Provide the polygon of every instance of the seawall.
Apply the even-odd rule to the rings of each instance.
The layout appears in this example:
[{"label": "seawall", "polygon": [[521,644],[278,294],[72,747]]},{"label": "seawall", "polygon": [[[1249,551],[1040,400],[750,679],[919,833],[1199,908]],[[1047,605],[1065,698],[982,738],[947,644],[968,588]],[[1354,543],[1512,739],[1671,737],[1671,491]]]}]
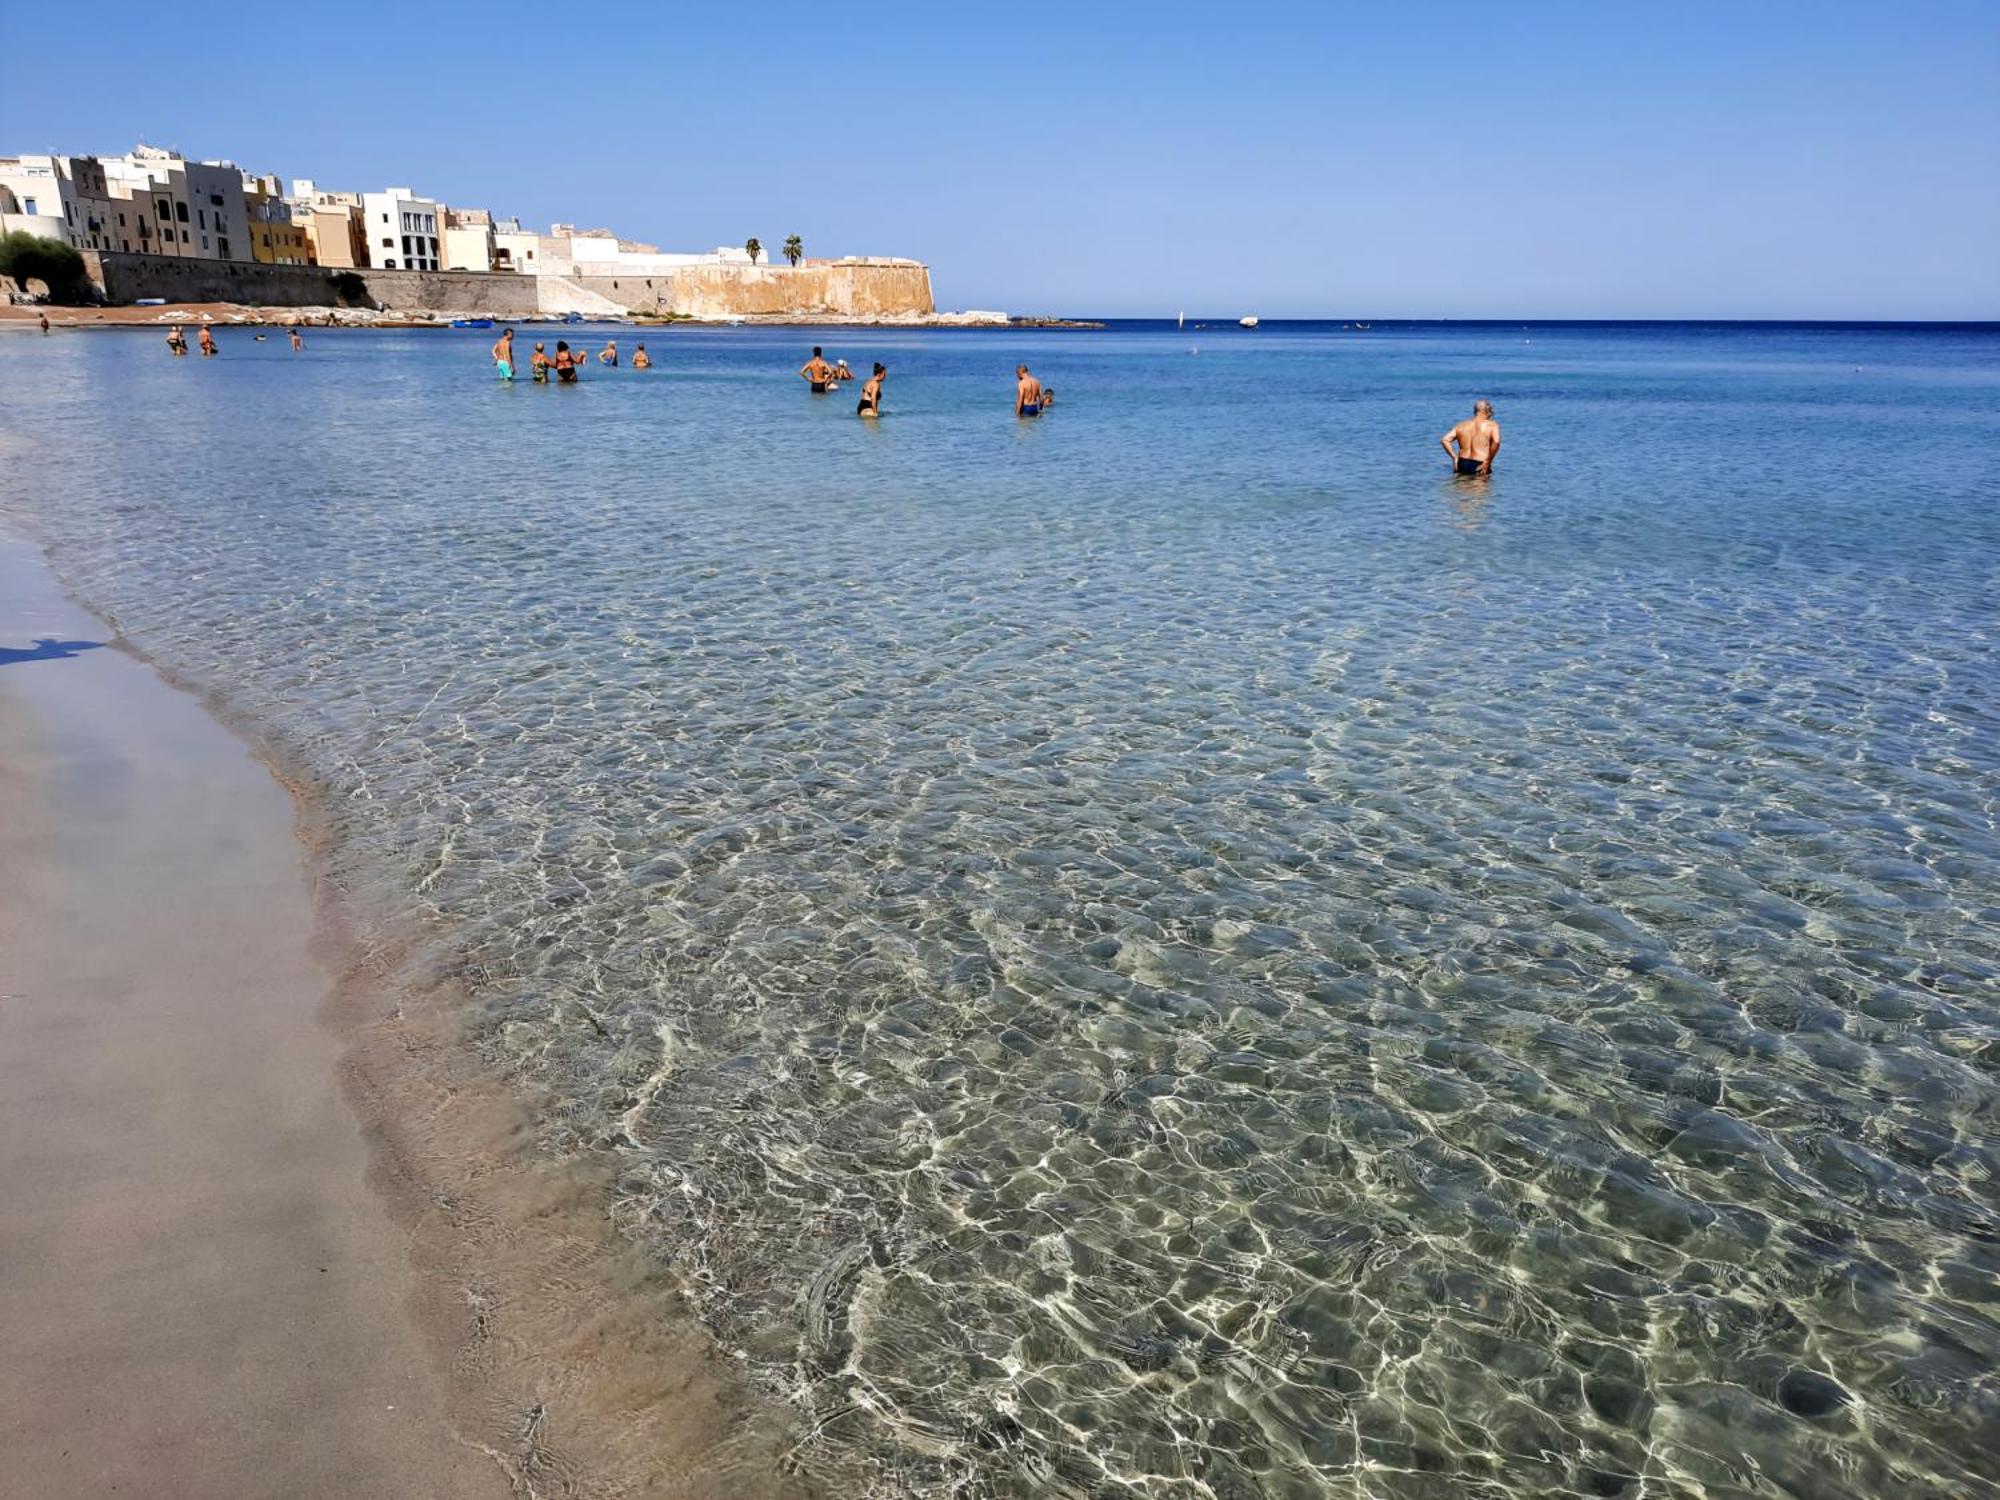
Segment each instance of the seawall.
[{"label": "seawall", "polygon": [[[657,275],[530,276],[459,271],[431,272],[358,268],[349,273],[338,268],[215,261],[109,252],[85,252],[86,269],[106,301],[118,305],[155,297],[170,302],[226,302],[277,307],[328,306],[350,301],[387,310],[519,317],[576,310],[602,314],[614,309],[705,318],[740,316],[884,319],[927,317],[935,312],[929,268],[911,260],[855,260],[792,266],[705,265],[682,267]],[[358,276],[365,290],[359,299],[343,299],[336,290],[335,277]]]}]

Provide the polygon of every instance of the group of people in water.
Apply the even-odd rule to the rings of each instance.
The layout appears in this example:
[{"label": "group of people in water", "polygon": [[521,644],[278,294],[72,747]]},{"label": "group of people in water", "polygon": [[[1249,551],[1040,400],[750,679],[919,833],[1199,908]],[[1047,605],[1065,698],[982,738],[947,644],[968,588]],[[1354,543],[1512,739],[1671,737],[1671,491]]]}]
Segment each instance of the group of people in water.
[{"label": "group of people in water", "polygon": [[[171,354],[177,357],[185,356],[189,350],[183,325],[175,324],[170,327],[166,341]],[[218,353],[218,346],[209,323],[202,323],[198,330],[198,345],[203,357],[212,357]],[[292,352],[302,352],[305,346],[299,328],[293,327],[287,330]],[[260,332],[255,335],[256,341],[263,341],[267,336]]]},{"label": "group of people in water", "polygon": [[[1458,477],[1489,477],[1503,440],[1490,400],[1477,400],[1471,417],[1456,424],[1439,439]],[[530,358],[531,379],[536,383],[576,384],[591,359],[587,352],[572,349],[567,341],[557,339],[553,355],[537,340]],[[817,345],[798,373],[814,394],[824,394],[859,378],[843,357],[830,363]],[[1054,404],[1055,393],[1023,364],[1017,365],[1014,413],[1019,418],[1037,418]],[[877,360],[861,388],[856,413],[863,418],[880,417],[887,367]],[[505,328],[490,352],[502,380],[513,381],[515,374],[514,332]],[[167,334],[168,349],[178,357],[189,351],[183,327],[176,323]],[[211,327],[205,323],[198,328],[198,343],[204,358],[217,354],[217,346]],[[617,367],[621,359],[616,341],[610,339],[595,357],[602,366]],[[633,369],[651,369],[653,362],[643,341],[636,345],[631,362]],[[295,326],[287,331],[293,352],[303,351],[304,341]]]},{"label": "group of people in water", "polygon": [[[536,383],[576,384],[591,358],[586,351],[573,350],[566,340],[557,340],[553,355],[548,352],[544,341],[536,341],[529,361],[531,380]],[[515,379],[514,333],[510,327],[504,330],[491,349],[494,366],[504,382]],[[614,368],[621,363],[616,340],[609,340],[596,357],[600,364]],[[642,370],[651,368],[653,360],[641,341],[634,350],[631,367]]]}]

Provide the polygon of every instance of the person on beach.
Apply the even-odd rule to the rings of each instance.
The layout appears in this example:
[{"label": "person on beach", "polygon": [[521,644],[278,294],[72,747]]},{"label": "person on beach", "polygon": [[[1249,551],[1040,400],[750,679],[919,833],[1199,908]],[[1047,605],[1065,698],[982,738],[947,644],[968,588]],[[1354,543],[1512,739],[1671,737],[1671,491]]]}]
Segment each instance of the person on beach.
[{"label": "person on beach", "polygon": [[543,342],[537,341],[531,356],[531,378],[533,382],[547,384],[551,365]]},{"label": "person on beach", "polygon": [[814,346],[811,357],[799,372],[801,378],[806,379],[813,393],[825,393],[836,376],[833,368],[824,360],[821,347]]},{"label": "person on beach", "polygon": [[206,323],[200,327],[198,334],[198,342],[203,356],[208,357],[217,354],[217,347],[210,328]]},{"label": "person on beach", "polygon": [[514,378],[513,357],[513,329],[506,328],[491,349],[492,357],[497,370],[502,380],[511,382]]},{"label": "person on beach", "polygon": [[293,352],[301,352],[305,346],[298,328],[294,327],[289,330],[289,340]]},{"label": "person on beach", "polygon": [[879,361],[874,363],[872,376],[864,385],[857,408],[857,415],[864,418],[878,418],[881,414],[881,401],[882,385],[887,368]]},{"label": "person on beach", "polygon": [[566,341],[558,340],[554,361],[558,383],[575,384],[577,379],[576,360]]},{"label": "person on beach", "polygon": [[1027,365],[1021,363],[1017,368],[1017,384],[1016,415],[1020,417],[1038,417],[1043,409],[1043,389],[1040,382],[1031,374]]},{"label": "person on beach", "polygon": [[838,361],[833,373],[834,381],[843,382],[854,380],[857,376],[844,358]]},{"label": "person on beach", "polygon": [[619,363],[619,357],[615,340],[608,341],[605,347],[598,356],[600,362],[606,365],[616,367]]},{"label": "person on beach", "polygon": [[184,356],[187,352],[187,346],[184,331],[181,325],[173,325],[169,331],[166,341],[172,354],[176,356]]},{"label": "person on beach", "polygon": [[651,367],[652,361],[643,342],[636,344],[633,362],[633,368],[638,369],[647,369]]},{"label": "person on beach", "polygon": [[1455,474],[1462,476],[1490,476],[1494,459],[1501,448],[1501,430],[1494,418],[1491,402],[1482,399],[1475,403],[1473,417],[1459,423],[1439,439],[1453,464]]}]

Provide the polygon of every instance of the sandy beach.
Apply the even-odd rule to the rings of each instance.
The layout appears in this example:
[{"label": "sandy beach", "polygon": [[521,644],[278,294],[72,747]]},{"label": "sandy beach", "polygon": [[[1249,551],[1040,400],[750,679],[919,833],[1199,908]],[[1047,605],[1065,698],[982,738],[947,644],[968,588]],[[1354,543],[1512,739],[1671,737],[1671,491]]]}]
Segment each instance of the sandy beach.
[{"label": "sandy beach", "polygon": [[403,1235],[367,1184],[368,1146],[339,1089],[336,1040],[312,1020],[330,977],[309,951],[315,922],[286,794],[240,743],[128,653],[99,644],[34,649],[33,641],[103,643],[103,625],[62,599],[30,547],[0,542],[0,1137],[0,1347],[0,1439],[14,1493],[44,1497],[110,1494],[501,1497],[509,1488],[493,1460],[450,1436],[442,1376],[406,1306],[416,1293]]},{"label": "sandy beach", "polygon": [[315,890],[292,796],[244,743],[67,598],[33,546],[0,531],[0,1198],[0,1435],[9,1492],[42,1500],[117,1494],[301,1500],[485,1500],[512,1495],[760,1495],[792,1492],[777,1476],[781,1424],[741,1394],[661,1283],[605,1225],[589,1172],[550,1176],[522,1149],[523,1106],[464,1071],[440,1027],[369,989]]}]

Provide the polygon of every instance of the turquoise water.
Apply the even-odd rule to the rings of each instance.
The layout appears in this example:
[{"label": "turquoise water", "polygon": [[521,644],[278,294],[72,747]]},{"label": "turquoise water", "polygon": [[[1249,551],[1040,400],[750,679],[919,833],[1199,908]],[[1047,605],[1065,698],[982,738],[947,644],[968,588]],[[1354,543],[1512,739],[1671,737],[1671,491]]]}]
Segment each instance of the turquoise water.
[{"label": "turquoise water", "polygon": [[[481,333],[309,333],[305,356],[225,330],[221,358],[169,360],[157,333],[0,337],[6,492],[87,598],[317,771],[335,811],[343,873],[382,907],[436,917],[435,961],[468,981],[477,1035],[495,1067],[551,1094],[547,1148],[620,1153],[619,1220],[681,1274],[708,1326],[805,1416],[804,1467],[859,1449],[900,1489],[974,1496],[1865,1496],[1993,1494],[2000,1440],[2000,506],[1986,462],[2000,442],[2000,333],[1961,329],[1145,326],[1090,333],[648,331],[657,369],[591,373],[576,390],[494,382]],[[879,425],[793,378],[811,339],[891,370]],[[1487,395],[1508,437],[1490,482],[1449,479],[1435,437]],[[1019,358],[1059,392],[1040,423],[1009,417]]]}]

